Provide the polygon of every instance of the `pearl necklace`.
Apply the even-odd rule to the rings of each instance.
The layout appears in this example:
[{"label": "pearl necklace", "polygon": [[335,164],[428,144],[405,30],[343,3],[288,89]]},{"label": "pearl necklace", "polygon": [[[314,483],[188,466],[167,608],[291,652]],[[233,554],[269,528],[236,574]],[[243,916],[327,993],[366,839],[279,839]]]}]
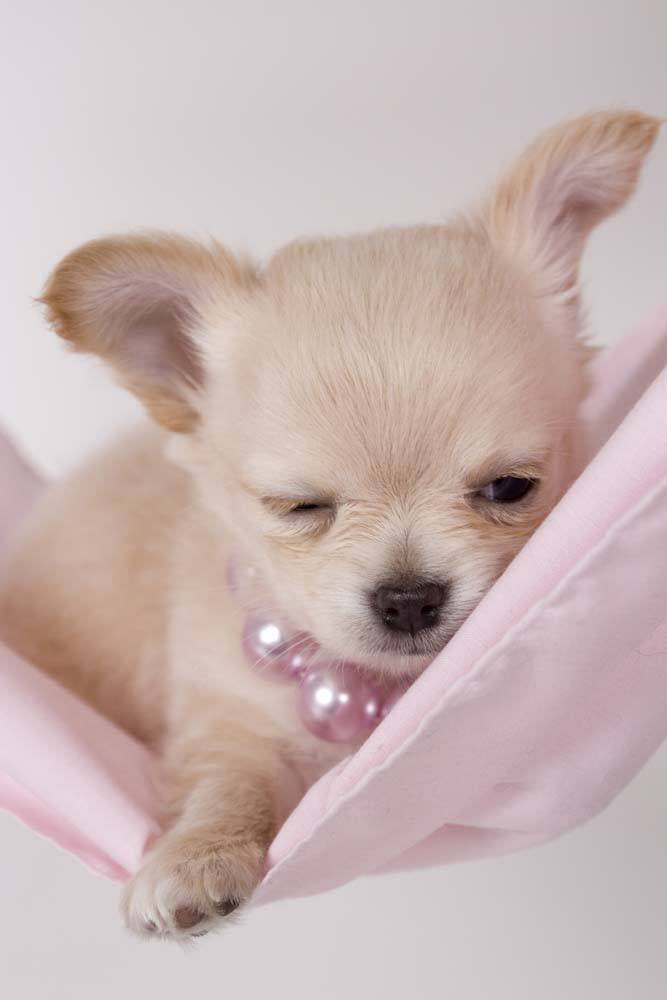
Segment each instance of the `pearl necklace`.
[{"label": "pearl necklace", "polygon": [[[242,631],[242,646],[250,665],[264,680],[296,684],[299,714],[306,728],[319,739],[339,743],[361,742],[388,713],[404,691],[404,687],[383,687],[367,678],[356,664],[347,661],[322,659],[319,644],[307,633],[293,631],[273,614],[256,610],[247,614]],[[255,582],[256,569],[230,561],[227,576],[230,589],[237,597],[243,585]]]}]

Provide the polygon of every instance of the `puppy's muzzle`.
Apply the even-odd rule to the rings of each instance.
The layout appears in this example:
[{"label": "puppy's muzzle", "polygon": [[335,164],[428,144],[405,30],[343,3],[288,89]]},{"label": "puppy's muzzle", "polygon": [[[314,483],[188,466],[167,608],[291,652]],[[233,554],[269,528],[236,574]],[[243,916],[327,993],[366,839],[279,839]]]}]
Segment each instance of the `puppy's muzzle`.
[{"label": "puppy's muzzle", "polygon": [[379,586],[371,596],[371,605],[375,613],[385,627],[390,630],[413,634],[436,626],[440,623],[441,611],[446,600],[447,590],[445,585],[433,581],[421,580],[407,585],[399,581]]}]

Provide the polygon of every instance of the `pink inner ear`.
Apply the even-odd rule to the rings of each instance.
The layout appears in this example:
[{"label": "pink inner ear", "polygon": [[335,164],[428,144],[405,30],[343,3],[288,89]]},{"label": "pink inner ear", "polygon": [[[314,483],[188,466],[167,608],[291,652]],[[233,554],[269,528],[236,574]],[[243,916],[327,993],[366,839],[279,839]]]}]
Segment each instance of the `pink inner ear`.
[{"label": "pink inner ear", "polygon": [[535,230],[533,237],[539,247],[542,267],[553,269],[555,283],[560,288],[567,285],[574,276],[587,234],[595,223],[601,211],[594,178],[563,164],[552,167],[542,178],[535,196],[535,216],[531,224]]},{"label": "pink inner ear", "polygon": [[154,384],[167,383],[171,385],[184,383],[188,386],[198,386],[204,383],[204,373],[200,357],[188,330],[191,311],[184,302],[162,302],[151,307],[145,307],[129,322],[116,355],[118,367],[132,375],[133,379]]}]

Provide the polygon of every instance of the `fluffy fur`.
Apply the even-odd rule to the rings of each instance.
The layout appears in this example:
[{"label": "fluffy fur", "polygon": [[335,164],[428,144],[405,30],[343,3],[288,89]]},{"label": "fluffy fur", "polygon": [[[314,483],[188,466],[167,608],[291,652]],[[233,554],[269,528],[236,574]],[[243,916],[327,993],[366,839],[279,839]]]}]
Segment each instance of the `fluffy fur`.
[{"label": "fluffy fur", "polygon": [[[375,672],[412,677],[443,647],[554,504],[576,471],[576,413],[588,385],[577,288],[578,262],[591,227],[626,202],[657,132],[658,121],[638,113],[591,114],[538,137],[479,208],[447,225],[394,229],[346,239],[320,239],[289,244],[261,270],[221,248],[161,234],[101,239],[76,250],[56,268],[42,297],[55,330],[78,350],[101,355],[145,405],[156,425],[124,438],[52,490],[26,527],[0,586],[0,632],[12,646],[122,726],[160,750],[164,766],[165,832],[127,889],[123,905],[129,927],[140,933],[184,937],[213,928],[253,892],[274,830],[314,778],[351,749],[318,742],[305,731],[295,713],[293,691],[264,681],[247,668],[239,644],[241,616],[224,583],[227,554],[238,545],[259,568],[258,605],[274,607],[316,638],[328,655],[351,658]],[[390,632],[372,609],[372,594],[381,583],[424,579],[441,581],[448,594],[439,622],[417,634]],[[478,490],[507,474],[540,481],[522,502],[504,505],[486,501]],[[316,510],[294,510],[299,503],[320,504]]]}]

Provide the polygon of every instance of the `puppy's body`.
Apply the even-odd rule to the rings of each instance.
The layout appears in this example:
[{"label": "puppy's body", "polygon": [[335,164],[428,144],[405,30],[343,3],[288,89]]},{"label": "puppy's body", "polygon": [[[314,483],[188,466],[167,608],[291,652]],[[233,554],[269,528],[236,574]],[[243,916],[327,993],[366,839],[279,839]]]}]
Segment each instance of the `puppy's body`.
[{"label": "puppy's body", "polygon": [[164,435],[157,429],[121,440],[86,463],[76,474],[51,488],[28,517],[15,559],[7,569],[11,585],[4,588],[2,596],[3,630],[9,641],[24,657],[44,669],[138,738],[154,744],[163,730],[166,648],[167,597],[165,586],[171,555],[169,540],[184,509],[188,485],[183,473],[163,459],[161,444]]},{"label": "puppy's body", "polygon": [[354,660],[371,672],[413,678],[448,640],[552,507],[577,470],[576,411],[588,385],[577,293],[578,260],[591,227],[626,201],[658,126],[641,114],[592,115],[548,133],[531,146],[478,212],[449,226],[391,230],[363,237],[295,244],[280,252],[263,272],[235,260],[217,245],[209,249],[172,237],[137,237],[95,242],[69,256],[57,269],[44,295],[53,323],[64,338],[107,359],[163,428],[126,437],[52,492],[31,519],[0,587],[0,630],[8,643],[127,729],[159,748],[163,758],[167,830],[125,894],[127,922],[137,931],[182,936],[207,930],[250,895],[261,874],[264,852],[285,813],[319,774],[352,748],[324,743],[310,736],[297,718],[293,689],[265,682],[248,668],[240,644],[241,615],[224,579],[229,553],[240,547],[259,570],[254,604],[279,610],[296,628],[312,633],[326,654]]},{"label": "puppy's body", "polygon": [[240,647],[241,608],[229,590],[226,578],[227,559],[234,542],[212,516],[197,503],[191,478],[167,457],[168,435],[158,428],[145,428],[127,434],[84,464],[74,475],[50,489],[28,518],[14,554],[5,568],[0,607],[4,638],[21,656],[38,666],[140,740],[160,751],[168,731],[187,729],[192,715],[193,729],[207,720],[205,706],[214,704],[213,714],[219,718],[221,701],[229,705],[229,716],[241,715],[247,723],[254,716],[259,737],[265,730],[284,744],[282,750],[296,776],[290,783],[300,795],[321,771],[348,750],[312,738],[297,718],[292,688],[268,684],[248,667]]}]

